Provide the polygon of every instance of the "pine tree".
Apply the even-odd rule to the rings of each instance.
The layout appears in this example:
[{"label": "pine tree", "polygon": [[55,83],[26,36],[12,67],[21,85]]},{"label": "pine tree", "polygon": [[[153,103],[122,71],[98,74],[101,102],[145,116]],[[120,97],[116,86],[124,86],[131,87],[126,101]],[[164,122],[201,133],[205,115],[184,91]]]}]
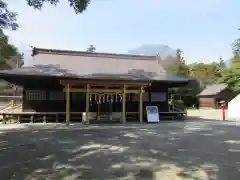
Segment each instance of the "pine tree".
[{"label": "pine tree", "polygon": [[171,66],[168,68],[168,72],[172,75],[179,76],[185,76],[189,75],[189,68],[186,64],[181,50],[179,49],[177,49],[176,52],[176,63]]}]

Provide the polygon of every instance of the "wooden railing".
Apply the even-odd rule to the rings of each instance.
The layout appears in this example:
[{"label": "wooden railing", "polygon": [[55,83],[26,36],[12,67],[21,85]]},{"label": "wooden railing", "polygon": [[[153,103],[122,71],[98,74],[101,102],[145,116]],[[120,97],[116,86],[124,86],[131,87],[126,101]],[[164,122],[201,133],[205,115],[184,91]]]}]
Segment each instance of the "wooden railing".
[{"label": "wooden railing", "polygon": [[168,103],[169,105],[169,112],[177,112],[186,113],[186,108],[184,104],[181,100],[170,99]]}]

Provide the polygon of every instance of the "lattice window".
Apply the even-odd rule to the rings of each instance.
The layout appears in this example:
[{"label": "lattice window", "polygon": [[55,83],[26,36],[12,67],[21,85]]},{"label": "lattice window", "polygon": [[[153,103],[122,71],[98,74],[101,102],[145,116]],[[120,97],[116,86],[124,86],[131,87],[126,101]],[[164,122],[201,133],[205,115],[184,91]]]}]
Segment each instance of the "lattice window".
[{"label": "lattice window", "polygon": [[46,91],[36,90],[28,90],[24,93],[26,93],[26,99],[32,101],[46,100]]}]

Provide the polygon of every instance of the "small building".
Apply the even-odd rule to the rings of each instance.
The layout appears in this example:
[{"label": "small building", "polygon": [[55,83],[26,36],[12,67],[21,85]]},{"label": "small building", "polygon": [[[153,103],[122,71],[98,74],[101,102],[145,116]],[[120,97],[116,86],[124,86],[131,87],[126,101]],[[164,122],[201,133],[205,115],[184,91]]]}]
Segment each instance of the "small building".
[{"label": "small building", "polygon": [[214,85],[210,85],[206,86],[200,94],[198,94],[199,102],[199,108],[212,108],[216,109],[221,107],[220,102],[225,100],[226,104],[235,97],[235,93],[225,84],[212,84]]},{"label": "small building", "polygon": [[91,119],[99,120],[101,114],[108,115],[111,120],[112,115],[119,116],[121,121],[125,122],[129,114],[136,114],[141,123],[146,116],[146,106],[158,106],[160,113],[169,112],[168,101],[168,88],[182,86],[195,79],[187,77],[181,77],[169,76],[159,62],[159,58],[155,56],[142,56],[121,54],[101,53],[51,49],[33,48],[32,60],[30,64],[21,68],[0,71],[0,78],[22,87],[23,91],[23,112],[44,112],[42,113],[50,112],[57,114],[64,114],[67,122],[71,120],[71,115],[82,114],[87,122]]}]

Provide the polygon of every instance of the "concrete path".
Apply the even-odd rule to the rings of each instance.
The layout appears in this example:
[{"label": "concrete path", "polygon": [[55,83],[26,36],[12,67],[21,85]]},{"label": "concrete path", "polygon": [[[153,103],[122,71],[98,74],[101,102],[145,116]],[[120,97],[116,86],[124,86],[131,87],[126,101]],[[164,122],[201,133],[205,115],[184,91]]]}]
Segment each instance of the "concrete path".
[{"label": "concrete path", "polygon": [[164,123],[148,125],[131,125],[99,126],[95,125],[91,126],[73,125],[69,127],[59,124],[37,125],[1,125],[0,132],[0,172],[1,180],[43,180],[74,180],[78,179],[91,180],[96,179],[103,180],[130,179],[141,180],[235,180],[240,179],[240,124],[231,122],[213,121],[199,121],[197,122],[184,122]]},{"label": "concrete path", "polygon": [[[187,111],[187,115],[191,118],[196,118],[207,119],[218,120],[222,120],[222,110],[220,109],[188,109]],[[225,110],[225,118],[228,119],[227,114],[228,116],[227,110]]]}]

